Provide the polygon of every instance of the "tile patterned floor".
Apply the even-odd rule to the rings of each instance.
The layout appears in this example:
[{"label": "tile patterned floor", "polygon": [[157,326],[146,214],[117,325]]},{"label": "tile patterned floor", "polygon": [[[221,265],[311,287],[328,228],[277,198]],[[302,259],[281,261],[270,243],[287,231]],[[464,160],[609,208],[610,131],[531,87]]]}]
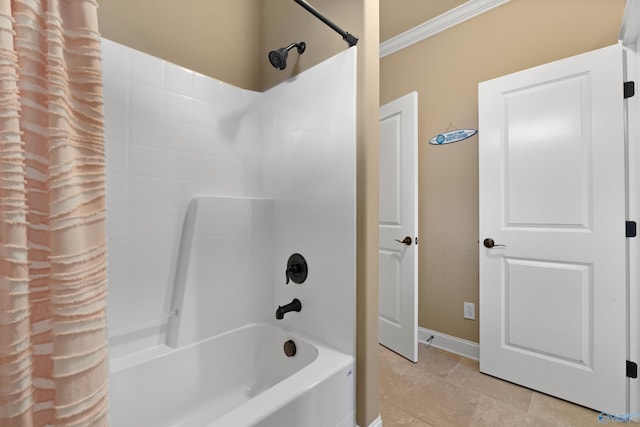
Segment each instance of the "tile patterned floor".
[{"label": "tile patterned floor", "polygon": [[380,410],[384,427],[510,427],[571,427],[600,426],[597,412],[479,373],[479,362],[454,354],[421,344],[419,344],[419,362],[414,364],[380,345],[380,376],[379,380]]}]

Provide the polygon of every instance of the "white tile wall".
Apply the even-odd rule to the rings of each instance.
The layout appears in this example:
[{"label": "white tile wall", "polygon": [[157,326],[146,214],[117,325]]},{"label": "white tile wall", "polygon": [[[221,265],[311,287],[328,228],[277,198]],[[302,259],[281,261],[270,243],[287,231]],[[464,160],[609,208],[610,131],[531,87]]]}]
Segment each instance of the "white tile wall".
[{"label": "white tile wall", "polygon": [[[110,351],[113,358],[165,342],[167,319],[147,320],[170,310],[182,224],[190,199],[198,194],[234,197],[275,197],[272,213],[250,216],[254,231],[272,229],[273,233],[247,233],[236,226],[247,227],[248,211],[236,210],[237,217],[206,223],[214,237],[198,239],[181,317],[181,343],[192,342],[247,320],[274,319],[275,308],[297,297],[303,301],[303,312],[287,314],[283,321],[349,354],[355,354],[355,49],[350,49],[264,94],[243,90],[104,39],[102,44],[107,154],[107,211]],[[304,254],[311,268],[306,284],[284,286],[284,271],[289,254],[296,252]],[[251,275],[237,275],[247,269],[247,259],[252,259]]]},{"label": "white tile wall", "polygon": [[[355,154],[356,123],[355,92],[356,78],[355,71],[356,49],[352,48],[326,61],[291,80],[265,93],[263,119],[266,194],[275,199],[275,289],[276,303],[282,305],[297,297],[302,303],[302,312],[286,314],[283,322],[319,339],[348,354],[355,355],[355,207],[356,159]],[[308,279],[302,284],[285,285],[283,273],[289,255],[297,251],[306,258],[309,268]]]},{"label": "white tile wall", "polygon": [[184,251],[178,261],[179,274],[174,295],[174,304],[181,309],[180,316],[171,320],[169,344],[183,346],[252,322],[268,321],[274,316],[275,310],[271,303],[274,299],[272,248],[274,244],[274,202],[269,199],[199,196],[190,203],[191,219],[185,226],[185,240]]},{"label": "white tile wall", "polygon": [[104,39],[102,44],[107,162],[107,209],[109,300],[109,321],[112,358],[163,342],[166,319],[147,320],[169,310],[180,231],[188,202],[194,194],[210,194],[251,197],[259,194],[261,169],[260,119],[251,106],[257,102],[256,94],[234,87],[116,43]]}]

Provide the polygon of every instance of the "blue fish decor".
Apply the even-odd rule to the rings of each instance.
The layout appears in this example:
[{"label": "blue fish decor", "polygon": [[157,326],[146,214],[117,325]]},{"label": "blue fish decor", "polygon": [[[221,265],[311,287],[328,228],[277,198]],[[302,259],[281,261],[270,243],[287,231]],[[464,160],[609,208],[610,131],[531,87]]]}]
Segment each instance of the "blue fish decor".
[{"label": "blue fish decor", "polygon": [[476,134],[478,130],[472,129],[459,129],[445,132],[437,135],[432,138],[429,143],[433,145],[441,145],[446,144],[453,143],[464,140]]}]

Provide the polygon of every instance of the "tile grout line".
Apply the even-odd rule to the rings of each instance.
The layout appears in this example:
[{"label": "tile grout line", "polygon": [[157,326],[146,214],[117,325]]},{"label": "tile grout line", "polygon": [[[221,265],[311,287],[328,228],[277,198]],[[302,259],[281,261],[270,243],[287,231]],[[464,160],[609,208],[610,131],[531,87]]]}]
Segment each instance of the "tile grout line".
[{"label": "tile grout line", "polygon": [[453,369],[450,371],[444,379],[446,381],[451,383],[449,380],[449,378],[458,367],[459,367],[460,363],[462,363],[463,359],[463,356],[461,356],[460,359]]},{"label": "tile grout line", "polygon": [[[533,397],[536,391],[528,389],[532,391],[531,399],[529,403],[529,406],[526,411],[512,404],[493,397],[471,388],[465,385],[459,384],[453,381],[449,380],[449,376],[458,368],[459,364],[463,362],[463,358],[464,359],[474,360],[462,356],[461,360],[446,378],[445,381],[452,385],[460,388],[469,392],[474,393],[478,395],[482,398],[485,398],[512,409],[513,410],[520,412],[526,416],[530,415],[529,411],[532,405]],[[480,401],[477,406],[480,407]],[[484,375],[480,372],[478,371],[479,374]]]},{"label": "tile grout line", "polygon": [[536,393],[538,392],[534,391],[533,391],[527,412],[527,415],[531,416],[532,415],[531,410],[533,405],[533,401]]},{"label": "tile grout line", "polygon": [[409,423],[411,423],[415,420],[417,420],[429,426],[432,426],[428,422],[422,419],[411,413],[410,413],[398,406],[393,402],[387,399],[386,402],[387,405],[391,405],[392,406],[397,410],[408,415],[411,419],[410,418]]},{"label": "tile grout line", "polygon": [[[445,377],[441,377],[426,370],[422,369],[405,359],[399,359],[410,371],[415,370],[434,378],[445,382],[452,386],[476,395],[480,398],[471,416],[470,421],[474,417],[480,406],[480,401],[483,399],[488,399],[497,403],[513,409],[514,410],[520,412],[525,416],[529,415],[529,412],[501,400],[494,398],[476,390],[450,380],[451,375],[458,369],[465,359],[474,360],[459,354],[460,358],[454,367]],[[423,422],[429,425],[432,425],[427,421],[420,418],[403,410],[402,411]],[[387,399],[387,403],[393,403],[391,400]],[[532,405],[530,400],[529,407]],[[393,405],[398,408],[396,404]]]},{"label": "tile grout line", "polygon": [[[460,355],[460,358],[454,367],[445,377],[441,377],[418,367],[411,363],[405,360],[401,360],[407,367],[421,372],[426,375],[445,382],[452,386],[473,394],[479,397],[479,399],[474,410],[470,416],[469,423],[471,423],[479,410],[482,399],[488,399],[497,403],[502,404],[515,410],[520,412],[526,417],[528,413],[520,409],[505,402],[495,399],[480,392],[472,389],[464,385],[458,384],[450,380],[449,378],[456,370],[465,359],[470,359]],[[400,408],[396,405],[391,400],[387,399],[386,402],[390,404],[419,421],[431,426],[430,422],[419,417]]]},{"label": "tile grout line", "polygon": [[[443,377],[435,373],[432,373],[403,359],[398,359],[405,368],[412,368],[405,371],[402,375],[398,375],[395,379],[402,382],[405,374],[411,375],[412,369],[419,371],[424,375],[444,382],[449,385],[468,392],[480,398],[474,410],[470,415],[469,422],[465,425],[469,426],[474,425],[474,420],[482,420],[483,416],[483,412],[480,408],[483,402],[487,403],[492,402],[504,408],[514,415],[521,417],[520,421],[528,423],[540,419],[541,414],[536,414],[532,413],[534,401],[537,397],[536,394],[545,395],[532,389],[511,383],[519,388],[531,391],[530,400],[528,404],[525,408],[521,408],[497,398],[486,395],[484,392],[475,390],[466,385],[459,384],[453,381],[454,377],[452,374],[461,368],[460,365],[466,361],[467,357],[461,356],[450,371]],[[398,407],[393,400],[389,400],[388,392],[384,394],[387,402],[402,411],[413,419],[431,426],[428,421],[421,418],[412,413]],[[562,417],[561,415],[555,414],[561,422],[573,422],[573,418]],[[482,375],[487,375],[480,372],[474,371]],[[501,380],[503,382],[509,383],[510,382]]]},{"label": "tile grout line", "polygon": [[[484,398],[493,399],[477,391],[471,389],[463,385],[457,384],[449,380],[449,378],[465,359],[469,359],[459,354],[460,358],[453,369],[443,378],[433,374],[421,369],[420,370],[426,374],[443,381],[447,383],[452,386],[476,395],[480,398],[474,410],[469,419],[469,423],[473,420],[476,413],[480,407],[480,401]],[[411,415],[415,418],[429,425],[431,425],[429,422],[416,417],[412,413]]]},{"label": "tile grout line", "polygon": [[[482,402],[485,398],[492,399],[482,394],[480,394],[481,397],[479,402],[477,404],[475,409],[471,415],[469,419],[469,421],[468,425],[471,426],[478,413],[481,409],[481,404]],[[482,419],[481,415],[480,414],[480,419]]]},{"label": "tile grout line", "polygon": [[[428,371],[417,366],[413,363],[404,358],[398,359],[409,369],[409,373],[413,370],[433,378],[437,381],[443,381],[455,387],[466,390],[478,395],[482,398],[484,395],[456,384],[447,380],[448,376],[454,371],[463,360],[464,356],[460,356],[460,360],[456,364],[454,368],[448,373],[446,377],[442,377]],[[412,420],[416,420],[431,427],[433,426],[432,422],[419,417],[412,413],[410,413],[396,405],[392,399],[385,399],[386,403],[407,414],[412,417]],[[404,374],[399,375],[401,381],[403,381]],[[479,403],[474,411],[474,415],[479,405]],[[390,393],[385,393],[385,396]]]},{"label": "tile grout line", "polygon": [[[460,355],[457,356],[461,357],[454,367],[445,377],[441,377],[426,370],[420,368],[405,359],[401,359],[402,362],[405,362],[407,367],[421,372],[432,377],[445,382],[452,386],[456,387],[479,396],[483,399],[483,397],[496,402],[526,415],[529,415],[529,410],[532,405],[534,390],[528,389],[532,391],[532,396],[526,411],[512,404],[490,396],[471,388],[466,385],[456,383],[450,379],[451,375],[458,369],[465,359],[473,361],[473,359]],[[484,375],[480,372],[478,371],[479,374]]]}]

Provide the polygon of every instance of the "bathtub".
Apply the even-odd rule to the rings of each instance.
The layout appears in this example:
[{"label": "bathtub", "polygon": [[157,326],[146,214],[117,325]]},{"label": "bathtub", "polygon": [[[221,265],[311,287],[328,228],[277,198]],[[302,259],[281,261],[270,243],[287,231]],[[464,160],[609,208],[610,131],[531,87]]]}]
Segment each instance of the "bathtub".
[{"label": "bathtub", "polygon": [[[355,426],[354,403],[354,357],[333,350],[297,332],[285,330],[276,323],[258,323],[244,326],[179,349],[162,346],[122,358],[112,360],[110,378],[111,425],[115,427],[241,427],[246,426],[275,427],[349,427]],[[283,349],[284,343],[290,340],[295,343],[296,351],[294,356],[288,358]]]}]

